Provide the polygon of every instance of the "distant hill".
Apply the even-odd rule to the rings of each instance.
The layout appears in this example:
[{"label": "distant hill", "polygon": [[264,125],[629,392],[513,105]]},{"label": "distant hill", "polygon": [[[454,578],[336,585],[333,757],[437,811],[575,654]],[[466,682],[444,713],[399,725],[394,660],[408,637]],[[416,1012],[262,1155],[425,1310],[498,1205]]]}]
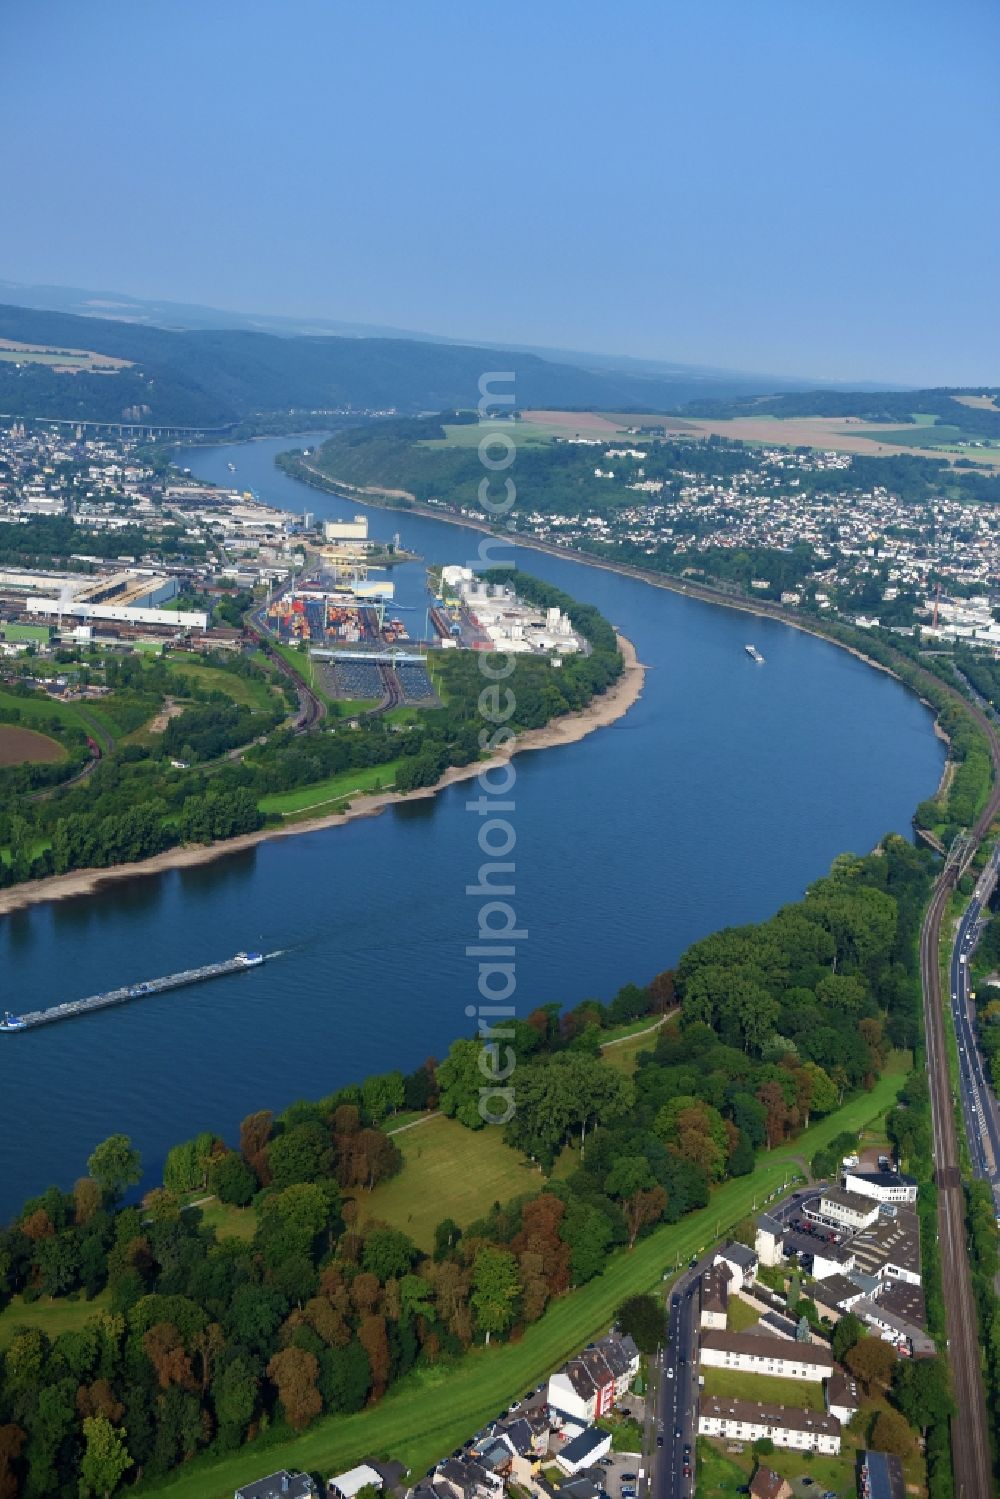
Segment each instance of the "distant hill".
[{"label": "distant hill", "polygon": [[697,398],[686,403],[683,415],[718,420],[749,416],[849,418],[904,426],[916,423],[918,416],[934,417],[941,426],[958,429],[963,437],[1000,439],[1000,388],[975,387],[971,388],[942,388],[900,391],[839,391],[819,389],[735,398]]},{"label": "distant hill", "polygon": [[475,405],[483,371],[513,369],[518,406],[666,413],[693,401],[741,401],[767,390],[766,378],[679,369],[671,373],[584,366],[545,358],[536,353],[401,338],[292,335],[242,328],[164,328],[153,324],[2,304],[0,308],[0,338],[56,348],[85,349],[131,361],[131,368],[112,374],[58,374],[50,367],[0,358],[0,413],[109,421],[134,419],[191,426],[222,427],[265,413],[345,408],[415,413]]},{"label": "distant hill", "polygon": [[812,386],[858,390],[896,388],[869,381],[820,381],[801,375],[777,375],[623,355],[604,354],[572,348],[554,348],[516,340],[503,341],[448,337],[421,330],[314,316],[299,316],[225,310],[201,304],[142,298],[119,292],[48,285],[29,285],[0,279],[0,303],[24,308],[55,311],[176,330],[209,330],[236,329],[290,336],[328,336],[391,339],[481,348],[504,349],[536,355],[546,361],[593,371],[615,370],[632,376],[665,376],[689,383],[697,391],[720,398],[726,390],[737,396],[759,392],[798,391]]}]

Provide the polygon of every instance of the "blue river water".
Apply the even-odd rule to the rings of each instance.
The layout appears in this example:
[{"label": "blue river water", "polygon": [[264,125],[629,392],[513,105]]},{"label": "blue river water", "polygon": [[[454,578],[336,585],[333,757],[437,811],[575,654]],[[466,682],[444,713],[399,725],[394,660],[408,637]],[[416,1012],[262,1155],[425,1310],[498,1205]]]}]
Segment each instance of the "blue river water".
[{"label": "blue river water", "polygon": [[[465,947],[475,939],[478,903],[464,893],[479,869],[478,818],[467,810],[468,786],[337,828],[271,842],[193,869],[115,883],[96,895],[38,907],[0,919],[0,1004],[26,1010],[227,956],[246,946],[281,954],[262,969],[0,1041],[0,1221],[46,1184],[71,1185],[95,1143],[117,1129],[133,1136],[153,1182],[169,1145],[207,1127],[234,1139],[242,1115],[324,1093],[373,1071],[412,1067],[469,1031],[466,1006],[475,1003],[477,970]],[[944,757],[928,711],[901,686],[843,651],[789,627],[698,602],[562,558],[521,549],[518,564],[597,606],[632,639],[648,668],[643,696],[623,720],[574,744],[516,760],[516,907],[529,936],[520,945],[515,1002],[524,1014],[537,1003],[610,997],[627,980],[643,981],[674,963],[687,944],[722,925],[762,919],[802,892],[842,850],[868,851],[889,829],[909,834],[912,809],[937,785]],[[183,452],[178,461],[202,477],[247,488],[291,510],[349,517],[365,508],[308,488],[273,467],[285,440]],[[370,508],[371,535],[400,539],[429,563],[475,559],[478,533],[440,521]],[[426,601],[423,565],[413,563],[394,571],[401,617],[419,635]],[[743,650],[752,639],[767,663],[756,667]]]}]

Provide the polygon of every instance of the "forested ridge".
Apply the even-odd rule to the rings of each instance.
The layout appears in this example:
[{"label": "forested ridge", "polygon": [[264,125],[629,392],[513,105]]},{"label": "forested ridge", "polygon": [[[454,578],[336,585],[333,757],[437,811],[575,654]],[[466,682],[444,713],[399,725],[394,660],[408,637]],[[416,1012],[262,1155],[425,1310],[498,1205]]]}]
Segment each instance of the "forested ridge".
[{"label": "forested ridge", "polygon": [[[385,1128],[395,1110],[435,1107],[474,1129],[485,1127],[478,1111],[480,1037],[458,1040],[442,1062],[368,1079],[317,1101],[247,1116],[235,1149],[209,1133],[177,1146],[166,1158],[163,1184],[136,1206],[121,1202],[142,1169],[127,1137],[114,1136],[96,1149],[72,1193],[53,1188],[28,1202],[0,1238],[0,1301],[19,1296],[27,1325],[14,1329],[0,1358],[0,1480],[7,1495],[37,1496],[73,1491],[80,1473],[97,1475],[83,1491],[100,1493],[182,1464],[201,1451],[230,1452],[265,1432],[301,1431],[322,1412],[358,1411],[413,1367],[460,1359],[469,1345],[514,1337],[552,1302],[613,1266],[639,1237],[708,1202],[714,1183],[753,1171],[755,1157],[836,1108],[847,1092],[872,1086],[893,1047],[913,1044],[920,1024],[914,941],[931,876],[930,858],[893,836],[868,858],[843,857],[801,900],[760,925],[723,930],[688,949],[677,968],[646,987],[626,985],[609,1007],[587,1000],[568,1013],[544,1004],[514,1023],[519,1105],[507,1139],[542,1167],[539,1187],[468,1225],[442,1220],[431,1253],[422,1253],[399,1227],[359,1218],[354,1199],[401,1169],[400,1154]],[[598,1051],[606,1027],[671,1008],[678,1000],[681,1020],[661,1026],[631,1077],[609,1066]],[[100,1312],[86,1326],[51,1337],[30,1323],[30,1303],[42,1295],[102,1297]],[[183,1198],[205,1192],[254,1210],[253,1237],[220,1237]],[[552,1164],[568,1150],[570,1170],[551,1178]]]},{"label": "forested ridge", "polygon": [[[432,410],[476,401],[484,371],[511,371],[519,402],[580,409],[667,410],[707,387],[704,378],[681,375],[641,375],[613,369],[594,369],[529,353],[393,337],[287,336],[233,328],[180,330],[0,304],[0,337],[31,344],[88,350],[133,362],[113,374],[57,374],[46,365],[0,361],[0,411],[14,415],[218,427],[269,412],[275,414],[275,431],[286,430],[290,410]],[[745,377],[710,379],[707,386],[725,396],[761,387]]]}]

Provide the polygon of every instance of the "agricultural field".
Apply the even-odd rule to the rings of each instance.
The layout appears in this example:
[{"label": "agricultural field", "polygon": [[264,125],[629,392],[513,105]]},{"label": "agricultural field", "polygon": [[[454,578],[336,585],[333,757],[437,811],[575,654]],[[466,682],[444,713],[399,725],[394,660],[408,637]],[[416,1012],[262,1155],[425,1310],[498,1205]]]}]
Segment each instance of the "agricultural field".
[{"label": "agricultural field", "polygon": [[[926,457],[960,456],[987,468],[1000,468],[1000,448],[970,448],[952,449],[932,445],[956,440],[944,434],[962,435],[957,427],[934,427],[926,422],[909,427],[838,417],[794,417],[752,416],[713,419],[641,414],[609,414],[531,410],[524,413],[524,428],[546,430],[565,437],[577,435],[609,441],[621,437],[629,428],[644,425],[665,427],[668,433],[691,437],[716,435],[757,445],[798,446],[883,457],[904,452]],[[643,439],[630,436],[631,444]]]},{"label": "agricultural field", "polygon": [[416,446],[431,449],[478,447],[480,441],[492,431],[507,430],[518,445],[544,445],[551,442],[556,430],[544,422],[523,420],[506,428],[487,427],[476,422],[443,426],[446,434],[445,439],[430,439],[419,442]]},{"label": "agricultural field", "polygon": [[24,343],[8,339],[0,339],[0,360],[24,364],[40,364],[49,366],[57,373],[95,372],[110,373],[131,366],[131,362],[90,351]]},{"label": "agricultural field", "polygon": [[433,1249],[434,1228],[449,1216],[463,1228],[488,1211],[495,1201],[505,1202],[518,1195],[538,1191],[543,1183],[539,1171],[517,1152],[504,1144],[500,1129],[470,1130],[438,1113],[424,1122],[394,1135],[394,1141],[404,1155],[404,1166],[398,1176],[378,1186],[372,1193],[358,1193],[359,1220],[382,1219],[405,1231],[424,1251]]},{"label": "agricultural field", "polygon": [[67,751],[52,738],[36,730],[14,725],[0,723],[0,767],[28,763],[41,764],[56,763],[67,758]]}]

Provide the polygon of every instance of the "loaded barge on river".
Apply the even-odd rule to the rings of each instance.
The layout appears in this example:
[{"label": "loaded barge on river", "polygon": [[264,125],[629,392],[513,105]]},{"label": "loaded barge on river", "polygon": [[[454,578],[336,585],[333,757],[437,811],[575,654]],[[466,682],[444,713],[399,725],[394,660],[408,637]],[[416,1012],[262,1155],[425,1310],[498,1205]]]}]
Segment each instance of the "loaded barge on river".
[{"label": "loaded barge on river", "polygon": [[265,960],[264,954],[253,952],[240,952],[230,959],[112,990],[97,995],[18,1015],[6,1010],[0,1020],[0,1032],[14,1032],[27,1030],[43,1025],[88,1014],[101,1009],[203,982],[225,975],[261,966]]}]

